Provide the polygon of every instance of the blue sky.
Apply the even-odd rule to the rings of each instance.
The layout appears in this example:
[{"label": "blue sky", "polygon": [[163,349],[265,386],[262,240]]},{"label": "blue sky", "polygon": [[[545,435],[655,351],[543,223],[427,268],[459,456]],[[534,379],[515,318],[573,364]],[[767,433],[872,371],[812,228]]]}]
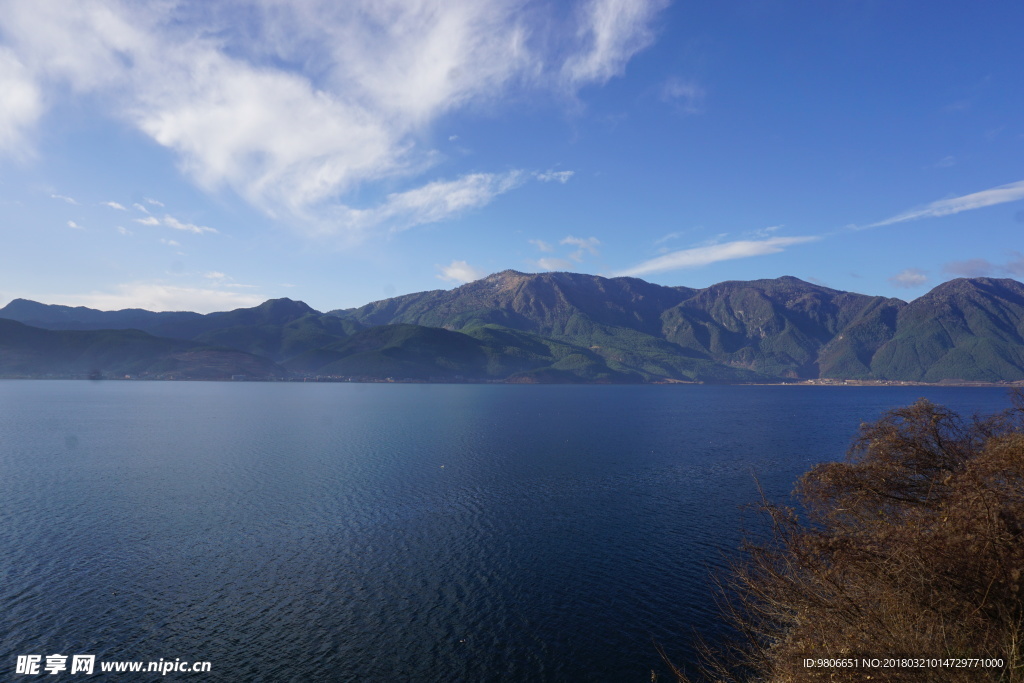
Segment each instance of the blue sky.
[{"label": "blue sky", "polygon": [[152,2],[0,0],[0,305],[14,298],[109,309],[224,311],[287,295],[325,311],[410,292],[449,287],[504,269],[636,276],[659,284],[703,287],[716,282],[791,275],[839,289],[912,299],[945,280],[962,276],[1024,277],[1024,40],[1024,4],[1018,2],[948,3],[857,0],[812,1],[436,0]]}]

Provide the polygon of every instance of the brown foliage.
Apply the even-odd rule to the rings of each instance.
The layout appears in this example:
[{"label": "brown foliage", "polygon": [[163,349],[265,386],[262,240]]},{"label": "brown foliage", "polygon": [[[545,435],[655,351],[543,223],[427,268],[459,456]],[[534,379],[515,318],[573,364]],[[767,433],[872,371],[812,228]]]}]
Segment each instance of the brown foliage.
[{"label": "brown foliage", "polygon": [[[821,464],[802,477],[796,490],[804,512],[765,503],[763,507],[773,530],[767,543],[747,543],[744,558],[724,585],[722,606],[740,638],[707,655],[702,678],[714,681],[936,681],[1024,681],[1024,536],[1024,395],[1017,393],[1010,410],[992,417],[967,419],[925,400],[889,412],[876,423],[862,425],[845,462]],[[888,656],[926,658],[1002,658],[1003,668],[806,668],[803,659],[884,658]]]}]

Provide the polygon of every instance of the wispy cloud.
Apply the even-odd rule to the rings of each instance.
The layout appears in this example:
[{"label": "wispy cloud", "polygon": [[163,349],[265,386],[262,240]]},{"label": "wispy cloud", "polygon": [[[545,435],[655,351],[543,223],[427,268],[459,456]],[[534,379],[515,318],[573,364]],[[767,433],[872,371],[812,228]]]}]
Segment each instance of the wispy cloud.
[{"label": "wispy cloud", "polygon": [[578,267],[574,262],[564,259],[553,257],[543,257],[532,262],[533,265],[543,270],[552,271],[570,271]]},{"label": "wispy cloud", "polygon": [[588,253],[595,257],[598,253],[597,247],[602,243],[595,237],[583,238],[574,237],[570,235],[560,240],[559,244],[579,247],[568,257],[578,262],[583,260],[585,254]]},{"label": "wispy cloud", "polygon": [[133,203],[132,207],[141,212],[148,214],[150,213],[148,209],[146,207],[139,203]]},{"label": "wispy cloud", "polygon": [[116,210],[123,211],[128,210],[124,206],[117,202],[113,201],[107,201],[100,204]]},{"label": "wispy cloud", "polygon": [[486,276],[485,272],[468,264],[465,260],[453,260],[448,266],[436,266],[441,272],[435,276],[441,280],[450,282],[461,283],[471,282],[482,278]]},{"label": "wispy cloud", "polygon": [[1011,260],[1002,264],[994,263],[986,259],[978,258],[949,262],[943,265],[942,269],[944,273],[965,277],[984,277],[999,274],[1006,274],[1016,277],[1024,275],[1024,254],[1015,251],[1010,253]]},{"label": "wispy cloud", "polygon": [[[350,238],[442,220],[467,208],[478,208],[514,185],[498,184],[466,201],[458,196],[436,198],[439,191],[479,186],[483,178],[507,178],[507,173],[483,171],[442,181],[431,174],[442,155],[424,146],[424,131],[448,113],[470,106],[499,104],[520,90],[573,92],[623,73],[632,56],[654,41],[653,23],[668,0],[575,0],[566,21],[556,9],[525,0],[414,2],[308,0],[299,4],[269,0],[248,5],[245,22],[238,22],[236,3],[138,3],[90,0],[60,5],[29,0],[6,0],[0,28],[11,44],[0,51],[0,87],[6,94],[0,118],[0,150],[13,148],[45,113],[42,90],[91,95],[112,117],[134,127],[174,154],[183,173],[208,192],[230,190],[269,215],[308,226],[313,232],[342,234]],[[367,206],[353,205],[353,197],[373,197],[377,188],[402,188]],[[570,171],[536,173],[536,180],[567,182]]]},{"label": "wispy cloud", "polygon": [[791,246],[820,240],[820,236],[804,236],[800,237],[776,237],[760,240],[741,240],[692,248],[671,252],[618,272],[617,276],[638,276],[667,271],[705,266],[716,262],[779,253]]},{"label": "wispy cloud", "polygon": [[69,204],[76,205],[80,205],[73,197],[57,194],[50,194],[51,198],[65,202]]},{"label": "wispy cloud", "polygon": [[919,288],[927,283],[928,277],[926,272],[916,268],[908,268],[893,276],[887,279],[895,287],[909,289]]},{"label": "wispy cloud", "polygon": [[80,230],[84,229],[83,227],[72,220],[68,220],[66,225],[70,228]]},{"label": "wispy cloud", "polygon": [[133,219],[134,222],[147,226],[157,226],[162,225],[177,230],[200,235],[219,232],[215,229],[210,227],[197,225],[182,221],[170,215],[164,215],[162,219],[151,215],[145,217]]},{"label": "wispy cloud", "polygon": [[337,234],[340,230],[343,235],[359,240],[367,231],[386,224],[394,233],[418,225],[442,221],[465,211],[486,205],[496,197],[521,185],[528,177],[520,171],[512,171],[501,174],[480,173],[467,175],[454,180],[441,180],[432,182],[415,189],[388,195],[379,205],[368,209],[356,209],[339,206],[332,215],[333,221],[322,225],[323,232]]},{"label": "wispy cloud", "polygon": [[119,225],[116,229],[118,233],[124,236],[129,236],[133,235],[133,232]]},{"label": "wispy cloud", "polygon": [[569,181],[575,172],[570,170],[558,171],[549,170],[541,173],[536,173],[534,177],[543,182],[557,182],[564,184]]},{"label": "wispy cloud", "polygon": [[674,231],[664,235],[653,242],[656,245],[662,244],[666,242],[682,237],[685,233],[685,231]]},{"label": "wispy cloud", "polygon": [[[574,250],[562,257],[549,256],[527,261],[530,266],[541,270],[554,271],[570,271],[578,269],[587,256],[597,256],[601,242],[595,237],[580,238],[572,235],[568,235],[557,243],[562,246],[575,247]],[[552,253],[556,250],[555,246],[543,240],[533,239],[529,240],[539,251],[546,253]]]},{"label": "wispy cloud", "polygon": [[243,284],[236,282],[234,278],[220,271],[210,271],[202,274],[205,279],[210,280],[212,284],[219,287],[252,289],[259,287],[256,285]]},{"label": "wispy cloud", "polygon": [[651,26],[653,17],[668,4],[666,0],[589,0],[578,7],[579,22],[576,36],[584,44],[584,49],[568,58],[563,68],[564,77],[572,84],[603,83],[615,76],[622,74],[628,61],[637,53],[653,43],[654,35]]},{"label": "wispy cloud", "polygon": [[190,232],[196,234],[215,233],[219,232],[216,229],[204,226],[199,226],[194,224],[183,222],[169,215],[165,215],[160,222],[164,225],[173,229],[183,231]]},{"label": "wispy cloud", "polygon": [[666,81],[661,90],[661,99],[677,107],[680,112],[687,114],[696,114],[701,112],[706,94],[705,90],[694,82],[687,81],[674,77]]},{"label": "wispy cloud", "polygon": [[1000,204],[1024,199],[1024,180],[983,191],[958,197],[936,201],[919,208],[910,210],[884,220],[865,226],[865,228],[871,228],[878,227],[925,218],[940,217]]},{"label": "wispy cloud", "polygon": [[165,204],[155,199],[149,198],[145,198],[145,201],[150,204],[156,206],[161,207],[161,208],[165,207]]},{"label": "wispy cloud", "polygon": [[780,230],[784,226],[780,225],[775,225],[747,232],[742,236],[760,239],[770,237]]},{"label": "wispy cloud", "polygon": [[990,275],[998,268],[986,259],[976,258],[962,261],[956,261],[947,263],[943,265],[943,272],[964,277],[981,277]]}]

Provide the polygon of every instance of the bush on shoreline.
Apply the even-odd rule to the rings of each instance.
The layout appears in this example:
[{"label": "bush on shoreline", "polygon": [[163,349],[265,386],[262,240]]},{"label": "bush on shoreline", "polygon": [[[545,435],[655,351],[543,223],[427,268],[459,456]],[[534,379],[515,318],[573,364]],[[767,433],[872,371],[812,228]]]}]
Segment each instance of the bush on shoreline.
[{"label": "bush on shoreline", "polygon": [[[998,415],[968,419],[925,400],[887,413],[878,422],[862,425],[845,462],[820,464],[801,478],[796,491],[804,512],[766,503],[761,507],[772,527],[768,541],[746,543],[743,558],[722,586],[722,607],[738,637],[713,651],[706,647],[699,680],[722,682],[745,681],[1024,681],[1024,393],[1012,393],[1013,407]],[[895,657],[923,658],[988,658],[1003,660],[1002,668],[900,667],[886,669],[805,667],[805,658],[843,660]],[[677,671],[679,681],[691,680]]]}]

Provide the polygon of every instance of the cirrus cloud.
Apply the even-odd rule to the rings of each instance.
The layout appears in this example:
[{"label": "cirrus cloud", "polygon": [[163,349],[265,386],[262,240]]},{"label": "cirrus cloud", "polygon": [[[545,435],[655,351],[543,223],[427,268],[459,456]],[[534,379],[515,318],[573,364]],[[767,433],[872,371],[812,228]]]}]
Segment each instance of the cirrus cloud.
[{"label": "cirrus cloud", "polygon": [[884,220],[865,226],[865,228],[878,227],[925,218],[948,216],[967,211],[1024,199],[1024,180],[953,198],[936,201],[919,208],[910,210]]},{"label": "cirrus cloud", "polygon": [[786,247],[820,240],[820,236],[802,236],[800,237],[775,237],[759,240],[741,240],[695,247],[671,252],[620,271],[614,275],[635,277],[660,272],[705,266],[716,262],[778,253],[784,251]]}]

